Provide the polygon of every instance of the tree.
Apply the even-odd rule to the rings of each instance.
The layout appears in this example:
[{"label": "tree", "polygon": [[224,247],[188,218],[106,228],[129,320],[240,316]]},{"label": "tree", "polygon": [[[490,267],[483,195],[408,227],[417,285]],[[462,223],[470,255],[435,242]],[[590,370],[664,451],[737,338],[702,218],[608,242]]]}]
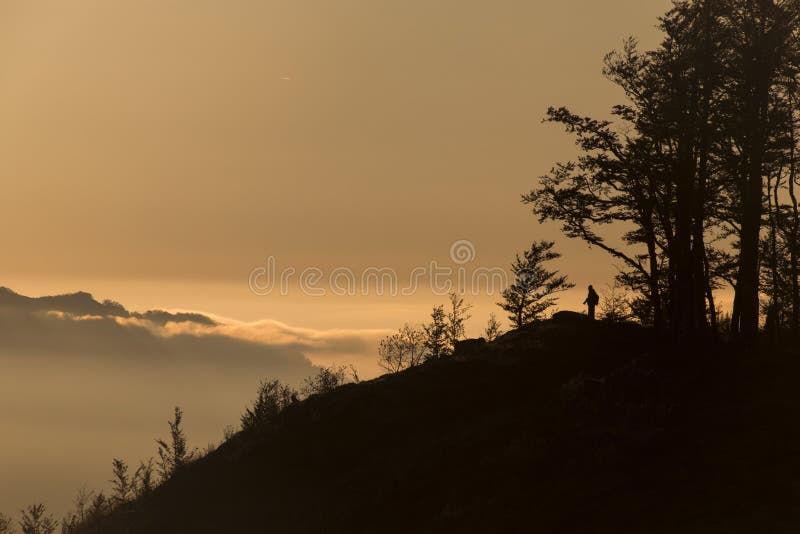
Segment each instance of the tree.
[{"label": "tree", "polygon": [[434,306],[431,316],[431,322],[424,326],[425,338],[424,344],[426,351],[426,359],[434,359],[444,357],[450,354],[448,343],[448,327],[446,314],[443,306]]},{"label": "tree", "polygon": [[560,254],[553,251],[554,242],[548,241],[533,242],[531,247],[520,256],[518,253],[511,267],[514,278],[512,284],[502,292],[503,301],[497,304],[504,310],[509,313],[509,319],[516,328],[541,320],[544,312],[555,304],[557,299],[554,295],[574,287],[574,284],[567,281],[567,277],[546,269],[544,263],[559,258]]},{"label": "tree", "polygon": [[177,405],[174,410],[174,416],[173,420],[168,422],[170,430],[170,437],[168,441],[157,439],[158,451],[159,458],[158,465],[160,476],[165,481],[172,477],[178,470],[191,461],[194,455],[194,451],[189,451],[185,434],[182,428],[183,412]]},{"label": "tree", "polygon": [[48,514],[44,504],[38,503],[29,506],[21,511],[22,514],[20,522],[20,527],[23,534],[52,534],[56,531],[57,523],[52,515]]},{"label": "tree", "polygon": [[0,534],[14,534],[14,529],[12,519],[8,516],[4,514],[0,513]]},{"label": "tree", "polygon": [[301,393],[306,397],[317,394],[325,394],[330,392],[344,384],[349,382],[350,367],[346,366],[339,366],[333,365],[329,367],[322,367],[317,374],[304,380],[304,384],[301,388]]},{"label": "tree", "polygon": [[133,493],[137,498],[147,494],[155,489],[154,468],[153,459],[149,458],[146,462],[140,461],[139,465],[133,475]]},{"label": "tree", "polygon": [[486,340],[490,342],[496,340],[503,333],[500,322],[498,321],[495,313],[491,313],[489,317],[485,331],[485,336]]},{"label": "tree", "polygon": [[608,321],[617,322],[624,321],[631,317],[631,309],[627,295],[619,283],[615,281],[613,285],[607,285],[605,290],[601,292],[600,309],[600,318]]},{"label": "tree", "polygon": [[79,534],[85,528],[89,515],[89,506],[94,494],[85,488],[81,488],[74,500],[74,509],[66,514],[65,518],[62,521],[62,534]]},{"label": "tree", "polygon": [[[641,52],[634,40],[628,40],[623,51],[607,55],[603,74],[624,90],[628,101],[613,108],[614,123],[579,116],[564,108],[550,108],[547,121],[561,124],[576,137],[582,155],[575,161],[557,164],[540,182],[539,187],[524,197],[541,220],[559,221],[567,237],[580,238],[623,262],[627,287],[648,296],[653,323],[658,328],[667,327],[681,336],[702,333],[713,327],[716,319],[714,289],[724,280],[735,287],[732,328],[751,340],[758,330],[758,292],[765,287],[758,271],[764,257],[762,226],[765,214],[764,183],[778,167],[793,168],[795,141],[793,135],[796,116],[790,97],[797,86],[800,41],[797,37],[800,4],[797,0],[677,0],[659,22],[665,39],[653,51]],[[795,240],[797,232],[790,220],[785,227]],[[603,227],[616,229],[617,236],[602,235]],[[793,197],[794,181],[784,179]],[[800,296],[795,305],[800,322]]]},{"label": "tree", "polygon": [[389,373],[395,373],[419,365],[423,362],[425,353],[425,330],[406,324],[395,333],[383,339],[380,343],[378,350],[378,365]]},{"label": "tree", "polygon": [[450,350],[453,351],[456,343],[465,337],[465,322],[471,318],[469,311],[473,305],[466,304],[464,299],[454,292],[449,294],[449,310],[447,314],[447,324],[446,335]]},{"label": "tree", "polygon": [[258,395],[252,407],[247,408],[241,419],[241,425],[243,430],[250,430],[264,427],[274,422],[280,412],[292,403],[292,399],[297,397],[297,392],[293,389],[277,380],[263,381],[259,384]]},{"label": "tree", "polygon": [[128,464],[123,460],[115,458],[112,461],[112,469],[113,477],[111,481],[113,493],[111,497],[115,504],[121,504],[127,502],[133,495],[133,484],[128,472]]},{"label": "tree", "polygon": [[103,492],[99,492],[94,497],[87,513],[87,523],[96,525],[100,523],[110,514],[113,509],[113,504],[111,500],[105,496]]},{"label": "tree", "polygon": [[730,154],[730,159],[738,165],[730,183],[739,209],[739,258],[733,316],[733,328],[749,340],[754,339],[758,331],[759,317],[759,281],[761,224],[764,207],[763,197],[764,179],[769,165],[776,124],[772,117],[779,78],[782,71],[797,66],[797,47],[796,32],[799,10],[797,1],[789,2],[730,0],[723,21],[729,27],[733,42],[728,58],[729,66],[727,70],[728,86],[725,103],[729,111],[728,132],[736,147]]}]

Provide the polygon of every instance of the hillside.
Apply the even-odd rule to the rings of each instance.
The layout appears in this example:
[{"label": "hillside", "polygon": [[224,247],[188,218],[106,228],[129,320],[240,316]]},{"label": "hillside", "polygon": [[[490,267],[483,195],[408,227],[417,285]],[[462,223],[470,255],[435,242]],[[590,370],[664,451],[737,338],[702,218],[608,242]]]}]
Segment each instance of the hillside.
[{"label": "hillside", "polygon": [[800,363],[790,354],[778,353],[760,357],[737,352],[723,343],[692,350],[675,346],[639,326],[591,323],[576,314],[561,314],[549,322],[510,333],[492,343],[464,342],[454,357],[367,382],[345,386],[287,408],[272,429],[259,435],[240,433],[206,457],[187,467],[149,496],[118,510],[103,532],[159,533],[242,532],[615,532],[795,532],[800,522],[797,479],[800,472],[800,434],[796,418],[800,404],[796,379]]}]

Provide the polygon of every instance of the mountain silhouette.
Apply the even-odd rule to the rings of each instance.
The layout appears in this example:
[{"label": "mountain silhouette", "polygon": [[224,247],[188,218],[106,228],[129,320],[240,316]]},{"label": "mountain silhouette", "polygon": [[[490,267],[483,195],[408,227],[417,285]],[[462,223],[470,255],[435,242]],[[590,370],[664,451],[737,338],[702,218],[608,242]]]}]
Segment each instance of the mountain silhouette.
[{"label": "mountain silhouette", "polygon": [[209,317],[195,313],[172,313],[161,310],[150,310],[142,313],[128,311],[123,305],[111,300],[97,301],[90,293],[82,291],[54,296],[30,297],[19,294],[7,287],[0,287],[0,309],[4,308],[19,311],[31,312],[40,311],[57,311],[79,316],[98,316],[146,319],[156,324],[164,325],[168,322],[192,322],[211,326],[218,324]]}]

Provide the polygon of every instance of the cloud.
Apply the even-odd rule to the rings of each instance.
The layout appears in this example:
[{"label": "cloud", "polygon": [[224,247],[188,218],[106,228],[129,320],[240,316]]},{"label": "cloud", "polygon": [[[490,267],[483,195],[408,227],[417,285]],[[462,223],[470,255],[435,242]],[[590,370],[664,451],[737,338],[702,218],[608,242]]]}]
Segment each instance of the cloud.
[{"label": "cloud", "polygon": [[175,363],[257,367],[287,381],[295,382],[313,372],[312,364],[346,363],[355,365],[363,376],[375,376],[379,371],[375,361],[377,343],[390,331],[375,329],[341,329],[319,330],[294,326],[273,320],[262,320],[250,323],[194,312],[153,310],[142,313],[130,312],[119,303],[111,301],[97,302],[86,292],[51,297],[31,298],[19,295],[5,288],[0,289],[0,352],[16,351],[103,358],[112,361],[127,361],[171,364]]},{"label": "cloud", "polygon": [[374,356],[378,341],[391,331],[380,329],[338,329],[320,330],[291,326],[281,322],[272,320],[262,320],[250,323],[246,323],[224,318],[215,318],[217,324],[210,326],[187,322],[181,323],[167,323],[161,330],[167,335],[185,334],[198,335],[221,335],[271,346],[297,350],[312,355],[312,359],[323,361],[327,357],[361,357],[368,354]]},{"label": "cloud", "polygon": [[97,302],[86,292],[34,300],[0,288],[0,407],[0,428],[9,429],[0,463],[4,484],[0,485],[0,501],[13,510],[42,499],[57,512],[64,512],[77,489],[84,485],[100,490],[107,484],[110,458],[124,458],[133,463],[154,455],[154,437],[163,437],[173,405],[185,409],[187,430],[192,447],[219,440],[225,425],[236,425],[245,407],[253,400],[259,380],[276,378],[297,387],[318,369],[314,366],[336,363],[354,363],[363,379],[379,374],[375,359],[377,340],[386,333],[379,330],[319,330],[297,327],[271,320],[248,323],[201,314],[160,311],[132,313],[116,302]]}]

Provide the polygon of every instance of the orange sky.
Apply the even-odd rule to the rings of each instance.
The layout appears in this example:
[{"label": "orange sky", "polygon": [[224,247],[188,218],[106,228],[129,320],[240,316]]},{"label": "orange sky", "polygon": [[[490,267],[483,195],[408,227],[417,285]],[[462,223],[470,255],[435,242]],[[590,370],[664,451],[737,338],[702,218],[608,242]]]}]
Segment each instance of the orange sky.
[{"label": "orange sky", "polygon": [[[84,289],[137,306],[192,307],[250,320],[266,316],[294,322],[303,318],[245,290],[249,271],[273,254],[282,265],[336,267],[390,266],[402,273],[446,255],[454,239],[474,241],[480,265],[503,266],[533,238],[559,237],[555,228],[540,228],[518,199],[554,161],[574,154],[570,138],[540,121],[548,104],[568,104],[582,112],[603,114],[620,95],[600,74],[602,55],[633,33],[647,45],[656,42],[655,20],[669,2],[632,0],[539,2],[509,0],[486,2],[456,0],[387,2],[368,0],[247,1],[11,0],[0,3],[0,171],[6,201],[0,213],[3,284],[35,294]],[[615,272],[608,257],[562,239],[563,267],[582,288],[589,281],[601,285]],[[282,300],[288,310],[300,305],[309,326],[331,324],[313,310],[335,308],[297,297]],[[401,316],[388,315],[384,325],[394,325]],[[420,304],[436,299],[421,295]]]},{"label": "orange sky", "polygon": [[[280,269],[318,268],[326,274],[341,266],[358,273],[369,267],[390,267],[404,281],[416,266],[451,265],[450,244],[469,239],[476,254],[466,269],[504,267],[534,239],[555,238],[564,257],[557,265],[579,285],[561,301],[560,308],[578,308],[588,282],[602,288],[616,271],[607,255],[561,238],[555,226],[540,227],[519,200],[556,161],[576,154],[569,136],[540,122],[548,105],[569,105],[579,112],[603,116],[622,95],[600,75],[603,55],[633,33],[648,47],[657,42],[656,17],[668,8],[669,0],[69,0],[5,0],[0,3],[0,177],[4,199],[0,213],[0,284],[32,296],[86,290],[138,310],[157,308],[198,310],[248,323],[225,322],[234,344],[258,335],[269,340],[252,350],[269,350],[275,332],[294,340],[314,364],[353,359],[368,376],[378,373],[373,349],[382,330],[425,320],[431,305],[445,301],[424,286],[411,296],[304,296],[295,280],[288,295],[255,296],[247,284],[251,272],[273,255]],[[0,456],[0,500],[0,511],[10,511],[43,498],[58,514],[65,510],[78,486],[103,487],[114,453],[134,461],[151,453],[173,403],[185,405],[194,445],[218,439],[225,424],[234,424],[265,369],[200,367],[173,371],[180,387],[173,391],[173,376],[128,359],[129,373],[106,364],[107,353],[32,358],[11,348],[2,353],[7,370],[0,392],[0,427],[14,429]],[[498,297],[481,293],[467,297],[475,304],[468,334],[478,335]],[[118,346],[136,346],[140,339],[125,329]],[[146,338],[169,353],[173,339]],[[299,358],[295,374],[307,369]]]}]

